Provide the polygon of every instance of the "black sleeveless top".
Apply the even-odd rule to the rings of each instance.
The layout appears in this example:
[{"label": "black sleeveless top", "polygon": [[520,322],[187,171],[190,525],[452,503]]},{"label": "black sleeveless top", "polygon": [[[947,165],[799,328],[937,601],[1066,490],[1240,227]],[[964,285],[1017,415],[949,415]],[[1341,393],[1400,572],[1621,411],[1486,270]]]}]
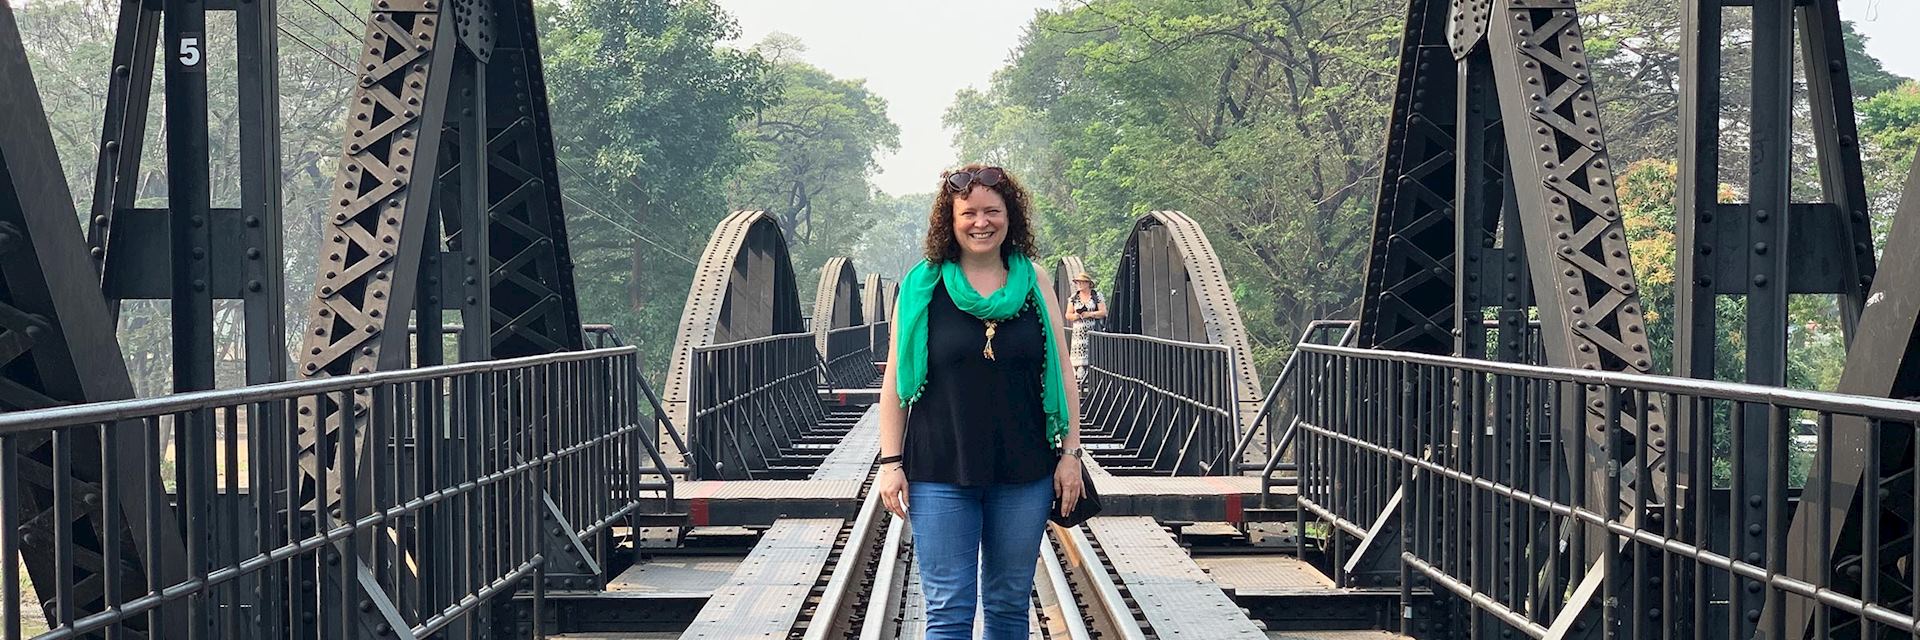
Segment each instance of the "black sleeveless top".
[{"label": "black sleeveless top", "polygon": [[903,449],[903,464],[908,480],[947,483],[971,486],[1033,482],[1049,476],[1056,463],[1046,437],[1042,382],[1046,340],[1033,300],[1015,317],[999,323],[993,342],[995,360],[983,357],[985,322],[957,308],[943,286],[936,286],[928,305],[927,376],[920,399],[910,407]]}]

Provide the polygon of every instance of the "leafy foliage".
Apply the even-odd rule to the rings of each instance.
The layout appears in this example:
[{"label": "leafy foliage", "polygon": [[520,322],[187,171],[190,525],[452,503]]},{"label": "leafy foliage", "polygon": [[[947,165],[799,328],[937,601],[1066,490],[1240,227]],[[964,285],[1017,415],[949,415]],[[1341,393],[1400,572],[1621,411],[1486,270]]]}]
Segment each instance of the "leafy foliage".
[{"label": "leafy foliage", "polygon": [[[732,176],[727,185],[728,209],[765,209],[779,221],[793,249],[793,258],[805,290],[816,284],[808,275],[829,257],[848,252],[861,238],[861,233],[892,203],[873,187],[871,180],[878,170],[876,154],[898,148],[899,128],[887,117],[885,101],[867,89],[863,80],[840,79],[795,58],[806,49],[797,39],[785,34],[774,34],[754,49],[772,59],[771,76],[778,97],[742,122],[737,139],[753,159]],[[856,263],[866,270],[864,259]]]},{"label": "leafy foliage", "polygon": [[714,3],[706,0],[575,0],[540,5],[544,59],[572,248],[576,264],[575,280],[584,321],[612,323],[641,346],[649,363],[664,363],[697,260],[714,225],[727,214],[724,190],[727,179],[753,158],[734,138],[740,120],[768,103],[770,65],[757,54],[715,46],[738,35],[737,24]]},{"label": "leafy foliage", "polygon": [[1181,209],[1208,228],[1230,274],[1261,359],[1271,361],[1290,345],[1301,326],[1349,305],[1358,291],[1378,170],[1377,143],[1383,132],[1403,3],[1384,0],[1326,0],[1258,3],[1157,0],[1098,0],[1039,14],[1010,63],[985,92],[963,94],[946,115],[963,158],[996,160],[1026,179],[1036,192],[1042,245],[1057,254],[1080,253],[1096,274],[1111,274],[1132,219],[1153,209]]}]

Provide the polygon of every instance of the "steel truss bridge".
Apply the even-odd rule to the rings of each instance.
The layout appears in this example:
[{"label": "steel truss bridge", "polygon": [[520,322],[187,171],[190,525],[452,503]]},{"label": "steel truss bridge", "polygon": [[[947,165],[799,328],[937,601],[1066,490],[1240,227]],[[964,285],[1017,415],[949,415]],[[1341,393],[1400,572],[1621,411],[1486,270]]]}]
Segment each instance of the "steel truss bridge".
[{"label": "steel truss bridge", "polygon": [[[349,120],[299,351],[285,353],[274,0],[123,0],[90,212],[75,212],[10,8],[0,1],[0,616],[0,638],[916,638],[923,611],[905,523],[885,516],[868,487],[878,451],[875,402],[896,285],[841,256],[822,265],[809,312],[780,227],[763,212],[738,211],[720,223],[698,265],[669,363],[642,363],[616,330],[579,317],[531,2],[524,0],[378,0],[367,16]],[[1573,0],[1409,0],[1363,296],[1354,318],[1313,323],[1280,370],[1261,377],[1226,276],[1200,224],[1176,211],[1137,219],[1113,282],[1109,331],[1092,336],[1083,426],[1107,512],[1085,526],[1049,531],[1033,596],[1036,638],[1135,638],[1883,638],[1920,632],[1914,430],[1920,422],[1920,262],[1899,251],[1876,265],[1836,0],[1684,0],[1674,377],[1657,375]],[[234,13],[239,101],[239,206],[210,205],[205,33],[208,12]],[[1788,295],[1836,295],[1850,343],[1838,394],[1785,389]],[[114,331],[120,301],[170,301],[175,394],[137,400]],[[1730,6],[1751,22],[1752,105],[1745,123],[1722,119],[1723,34]],[[133,203],[156,63],[161,65],[169,200],[158,208]],[[213,389],[214,300],[243,301],[247,387]],[[1788,191],[1788,144],[1814,140],[1821,201],[1795,202]],[[1885,246],[1920,244],[1920,165],[1915,165]],[[1718,201],[1721,152],[1748,154],[1746,202]],[[1811,127],[1794,130],[1794,52],[1804,73]],[[1722,298],[1744,300],[1744,326],[1716,327]],[[1041,265],[1063,295],[1079,258]],[[1744,381],[1712,381],[1714,362],[1740,357]],[[1738,353],[1717,352],[1716,331],[1740,329]]]}]

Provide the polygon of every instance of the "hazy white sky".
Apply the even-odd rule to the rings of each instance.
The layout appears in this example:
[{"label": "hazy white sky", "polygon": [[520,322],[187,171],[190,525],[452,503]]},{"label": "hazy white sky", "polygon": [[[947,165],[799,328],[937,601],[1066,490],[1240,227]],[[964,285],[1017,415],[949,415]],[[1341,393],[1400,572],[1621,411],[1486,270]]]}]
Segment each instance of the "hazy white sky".
[{"label": "hazy white sky", "polygon": [[956,162],[950,136],[940,122],[955,93],[968,86],[986,88],[994,71],[1004,65],[1036,9],[1058,7],[1059,0],[968,0],[935,2],[928,0],[719,0],[719,4],[738,18],[743,34],[739,47],[749,46],[775,30],[797,36],[809,49],[799,57],[841,78],[865,78],[869,89],[887,101],[891,119],[901,128],[899,152],[881,158],[877,186],[893,195],[933,191],[941,170]]},{"label": "hazy white sky", "polygon": [[[949,132],[943,129],[940,119],[958,90],[968,87],[985,88],[993,71],[1004,64],[1036,9],[1056,7],[1060,0],[771,0],[718,0],[740,23],[744,35],[737,46],[749,46],[775,30],[799,37],[809,49],[800,57],[842,78],[866,78],[869,89],[888,101],[890,117],[901,127],[900,150],[881,159],[878,187],[894,195],[930,191],[939,171],[956,162]],[[1869,40],[1869,50],[1893,71],[1909,77],[1920,77],[1920,0],[1840,0],[1843,18],[1855,21]]]}]

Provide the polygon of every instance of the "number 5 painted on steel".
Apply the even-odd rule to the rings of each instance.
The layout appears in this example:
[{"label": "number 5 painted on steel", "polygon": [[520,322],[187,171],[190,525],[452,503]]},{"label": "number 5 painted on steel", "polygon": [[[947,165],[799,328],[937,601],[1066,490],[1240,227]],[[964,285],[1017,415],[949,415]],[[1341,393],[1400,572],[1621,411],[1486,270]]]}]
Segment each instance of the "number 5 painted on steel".
[{"label": "number 5 painted on steel", "polygon": [[184,35],[179,42],[178,62],[184,67],[190,68],[197,67],[202,59],[200,39],[197,35]]}]

